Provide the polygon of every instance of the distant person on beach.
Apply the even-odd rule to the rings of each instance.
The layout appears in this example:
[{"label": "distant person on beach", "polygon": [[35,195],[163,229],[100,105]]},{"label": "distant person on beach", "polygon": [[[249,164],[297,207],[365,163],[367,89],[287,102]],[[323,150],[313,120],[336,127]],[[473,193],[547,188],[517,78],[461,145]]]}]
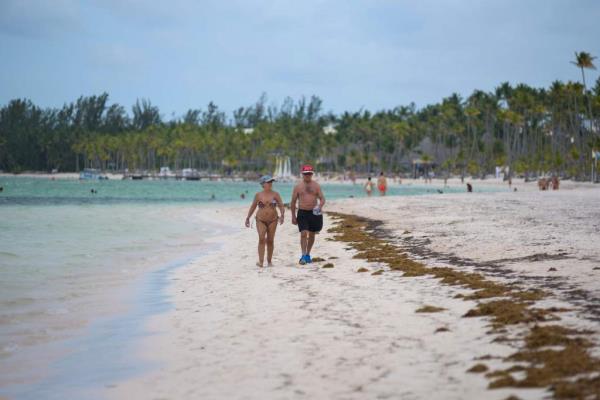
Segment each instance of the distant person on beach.
[{"label": "distant person on beach", "polygon": [[245,199],[245,194],[243,193],[241,193],[240,196],[241,199]]},{"label": "distant person on beach", "polygon": [[[267,260],[268,266],[272,266],[272,257],[274,249],[274,239],[278,220],[281,225],[284,221],[284,205],[279,193],[272,190],[272,184],[276,180],[269,175],[265,175],[260,178],[259,182],[264,189],[260,192],[256,193],[245,221],[245,226],[250,228],[250,219],[257,207],[256,220],[256,226],[259,238],[258,249],[259,262],[256,264],[259,268],[264,266],[264,262],[265,246],[267,251]],[[279,216],[276,208],[279,208]]]},{"label": "distant person on beach", "polygon": [[467,188],[467,192],[471,193],[473,190],[473,188],[471,184],[469,183],[466,184]]},{"label": "distant person on beach", "polygon": [[435,173],[433,169],[431,169],[428,173],[429,183],[432,183],[432,179],[435,177]]},{"label": "distant person on beach", "polygon": [[372,193],[373,189],[373,183],[370,176],[369,176],[366,183],[364,187],[367,194],[370,197]]},{"label": "distant person on beach", "polygon": [[[297,225],[300,232],[300,241],[302,254],[298,263],[302,265],[313,262],[310,255],[315,239],[315,235],[321,231],[323,224],[323,220],[322,211],[325,204],[325,198],[319,184],[312,180],[314,170],[311,165],[303,165],[301,171],[303,180],[294,187],[290,204],[292,216],[292,224]],[[296,215],[296,208],[298,202],[298,210]]]},{"label": "distant person on beach", "polygon": [[385,196],[387,189],[387,182],[386,177],[385,177],[383,172],[381,172],[379,177],[378,178],[377,186],[381,196]]},{"label": "distant person on beach", "polygon": [[423,177],[425,181],[426,185],[428,183],[432,183],[431,179],[432,179],[431,171],[428,171],[423,173]]},{"label": "distant person on beach", "polygon": [[557,176],[554,176],[551,178],[551,182],[552,190],[559,190],[559,184],[560,186],[559,179]]}]

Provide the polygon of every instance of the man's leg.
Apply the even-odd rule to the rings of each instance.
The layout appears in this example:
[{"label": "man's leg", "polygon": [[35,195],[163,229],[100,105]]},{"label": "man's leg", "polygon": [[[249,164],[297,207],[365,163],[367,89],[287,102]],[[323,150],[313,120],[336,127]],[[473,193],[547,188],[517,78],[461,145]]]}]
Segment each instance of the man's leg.
[{"label": "man's leg", "polygon": [[304,230],[300,232],[300,240],[302,252],[302,255],[305,255],[309,253],[307,251],[308,243],[309,232],[305,230]]},{"label": "man's leg", "polygon": [[307,243],[306,254],[310,254],[312,248],[315,241],[315,232],[310,232],[309,230],[307,238]]}]

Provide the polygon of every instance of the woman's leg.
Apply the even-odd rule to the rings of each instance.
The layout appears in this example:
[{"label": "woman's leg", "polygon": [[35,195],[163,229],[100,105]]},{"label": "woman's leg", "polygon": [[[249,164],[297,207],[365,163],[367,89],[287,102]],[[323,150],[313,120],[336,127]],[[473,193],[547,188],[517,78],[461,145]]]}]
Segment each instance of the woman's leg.
[{"label": "woman's leg", "polygon": [[267,261],[269,265],[272,263],[272,257],[274,249],[274,239],[277,227],[277,220],[273,221],[275,222],[271,222],[268,226],[266,239],[267,253]]},{"label": "woman's leg", "polygon": [[259,238],[258,247],[259,265],[261,268],[264,264],[264,257],[266,241],[267,231],[267,225],[263,222],[262,222],[257,219],[256,222],[257,230]]}]

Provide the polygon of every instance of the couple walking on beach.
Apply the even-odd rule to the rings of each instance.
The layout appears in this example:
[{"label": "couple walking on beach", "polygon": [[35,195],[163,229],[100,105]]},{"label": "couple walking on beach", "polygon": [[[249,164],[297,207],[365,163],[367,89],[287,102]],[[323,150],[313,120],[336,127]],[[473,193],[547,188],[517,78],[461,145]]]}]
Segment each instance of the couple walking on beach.
[{"label": "couple walking on beach", "polygon": [[[325,198],[319,184],[312,179],[315,169],[310,165],[304,165],[301,170],[302,180],[294,187],[290,204],[292,216],[292,224],[297,225],[300,233],[300,243],[302,254],[298,262],[303,265],[312,262],[310,255],[315,239],[315,235],[321,231],[323,223],[322,210],[325,203]],[[278,221],[280,225],[284,223],[284,204],[278,192],[272,190],[272,185],[275,179],[268,175],[262,176],[259,182],[264,189],[256,194],[247,215],[245,222],[246,227],[250,227],[250,219],[254,212],[258,208],[256,215],[256,226],[259,238],[258,249],[259,261],[256,266],[263,267],[265,252],[266,249],[268,266],[272,266],[272,258],[274,247],[274,239]],[[279,216],[276,210],[279,209]],[[296,214],[297,202],[298,209]]]}]

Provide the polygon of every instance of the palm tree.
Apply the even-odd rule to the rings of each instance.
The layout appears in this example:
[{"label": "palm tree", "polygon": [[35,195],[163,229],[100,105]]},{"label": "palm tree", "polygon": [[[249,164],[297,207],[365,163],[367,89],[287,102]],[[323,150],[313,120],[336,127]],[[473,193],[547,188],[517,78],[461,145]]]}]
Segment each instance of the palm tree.
[{"label": "palm tree", "polygon": [[587,95],[587,88],[585,78],[585,69],[597,69],[593,63],[593,61],[597,58],[589,53],[581,51],[583,52],[575,52],[575,61],[570,62],[581,69],[583,85],[584,85],[584,94],[588,99],[588,117],[590,124],[590,131],[592,126],[591,103],[590,99]]}]

